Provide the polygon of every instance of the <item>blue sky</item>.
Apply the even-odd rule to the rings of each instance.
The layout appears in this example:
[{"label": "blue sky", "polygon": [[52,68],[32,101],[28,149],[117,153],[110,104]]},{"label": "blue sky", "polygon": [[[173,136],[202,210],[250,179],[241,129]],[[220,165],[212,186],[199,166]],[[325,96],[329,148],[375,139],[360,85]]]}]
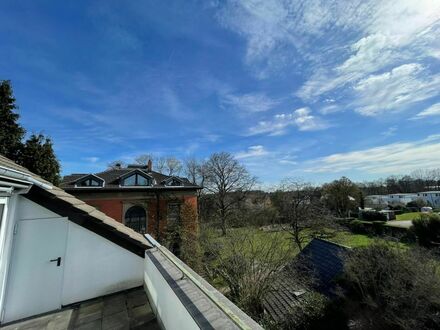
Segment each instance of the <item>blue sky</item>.
[{"label": "blue sky", "polygon": [[64,173],[101,171],[110,160],[121,159],[129,162],[137,155],[145,153],[204,158],[217,151],[230,151],[266,184],[272,184],[287,176],[301,177],[312,182],[322,182],[345,175],[357,180],[409,173],[416,168],[440,168],[440,2],[423,0],[411,1],[315,1],[262,0],[258,1],[49,1],[3,1],[0,16],[2,39],[0,45],[0,79],[11,79],[20,109],[21,122],[29,132],[42,132],[51,136]]}]

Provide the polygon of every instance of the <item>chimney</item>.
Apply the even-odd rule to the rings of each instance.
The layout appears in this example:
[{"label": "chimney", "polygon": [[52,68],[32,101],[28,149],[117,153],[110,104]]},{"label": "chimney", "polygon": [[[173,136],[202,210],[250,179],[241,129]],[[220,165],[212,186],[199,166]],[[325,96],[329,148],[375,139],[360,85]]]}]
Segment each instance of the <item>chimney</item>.
[{"label": "chimney", "polygon": [[147,164],[147,168],[148,172],[151,172],[152,170],[152,161],[153,160],[149,159]]}]

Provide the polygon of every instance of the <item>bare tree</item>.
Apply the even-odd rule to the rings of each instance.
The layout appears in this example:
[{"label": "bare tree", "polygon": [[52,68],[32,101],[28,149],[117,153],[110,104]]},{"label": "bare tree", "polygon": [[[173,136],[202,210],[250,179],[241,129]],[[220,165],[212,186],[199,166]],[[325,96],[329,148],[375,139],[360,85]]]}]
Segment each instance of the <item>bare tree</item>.
[{"label": "bare tree", "polygon": [[243,231],[231,231],[230,236],[219,245],[218,237],[214,233],[205,231],[202,236],[202,245],[207,255],[211,256],[211,263],[206,263],[206,270],[209,276],[213,278],[219,278],[227,285],[229,297],[255,319],[259,319],[263,313],[263,300],[269,291],[274,278],[290,259],[293,251],[289,250],[290,244],[283,237],[282,233],[276,233],[269,235],[265,238],[263,243],[253,237],[254,233],[250,231]]},{"label": "bare tree", "polygon": [[146,166],[147,165],[149,160],[154,161],[154,156],[151,154],[144,154],[137,156],[135,159],[135,161],[137,164]]},{"label": "bare tree", "polygon": [[199,163],[196,158],[192,157],[190,158],[185,159],[184,164],[184,170],[185,176],[189,179],[191,183],[196,184],[197,184],[198,178],[198,171]]},{"label": "bare tree", "polygon": [[[159,172],[170,176],[174,175],[177,176],[181,173],[182,169],[182,162],[176,158],[172,156],[162,156],[160,157],[152,157],[153,159],[153,168]],[[146,159],[143,155],[141,160],[145,160]]]},{"label": "bare tree", "polygon": [[169,172],[167,174],[170,176],[174,176],[172,175],[178,176],[180,173],[182,169],[182,165],[181,161],[176,158],[172,157],[167,157],[165,161],[166,170]]},{"label": "bare tree", "polygon": [[285,179],[274,195],[273,200],[279,211],[282,218],[282,222],[287,225],[284,229],[290,232],[296,245],[302,250],[304,243],[312,237],[318,236],[331,224],[327,210],[323,206],[320,197],[319,188],[300,180],[290,179]]},{"label": "bare tree", "polygon": [[166,169],[166,157],[156,157],[155,159],[155,163],[153,164],[153,168],[159,172],[161,173],[165,173]]},{"label": "bare tree", "polygon": [[107,164],[108,169],[118,169],[127,167],[126,163],[124,161],[120,160],[116,160]]},{"label": "bare tree", "polygon": [[256,184],[256,178],[249,173],[246,168],[242,165],[229,153],[222,152],[212,154],[206,164],[206,189],[215,195],[217,212],[220,218],[221,224],[222,234],[226,236],[226,228],[227,220],[234,205],[235,205],[245,198],[246,193]]},{"label": "bare tree", "polygon": [[192,157],[185,159],[183,166],[183,170],[185,175],[190,181],[192,183],[200,186],[203,187],[206,177],[206,162],[197,159],[193,157]]}]

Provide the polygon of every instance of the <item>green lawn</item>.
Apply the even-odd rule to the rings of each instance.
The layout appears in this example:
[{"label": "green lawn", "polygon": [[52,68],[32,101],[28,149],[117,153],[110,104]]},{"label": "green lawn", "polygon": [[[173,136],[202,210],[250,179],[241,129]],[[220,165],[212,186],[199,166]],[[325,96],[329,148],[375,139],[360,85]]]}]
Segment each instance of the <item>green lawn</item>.
[{"label": "green lawn", "polygon": [[396,215],[396,220],[412,220],[418,218],[421,213],[422,212],[409,212],[411,213],[406,213],[398,215]]},{"label": "green lawn", "polygon": [[[280,253],[286,255],[292,259],[299,253],[299,250],[293,242],[291,234],[286,231],[263,231],[253,227],[239,228],[229,229],[226,236],[222,236],[220,230],[209,229],[205,231],[205,235],[210,236],[210,240],[218,243],[217,248],[227,253],[228,249],[223,249],[224,243],[227,246],[233,242],[239,246],[239,251],[249,252],[254,250],[260,246],[265,246],[274,240],[280,243],[276,248],[281,249]],[[328,230],[328,234],[323,239],[354,248],[367,246],[377,240],[381,240],[381,238],[360,234],[355,234],[345,230]],[[223,292],[226,288],[226,284],[219,276],[215,276],[209,279],[212,285]],[[309,243],[310,239],[308,237],[303,246],[305,246]],[[208,261],[213,265],[217,264],[216,260]],[[242,240],[244,236],[249,236],[250,240]],[[403,243],[399,243],[403,248],[408,246]],[[251,243],[252,247],[249,246]]]},{"label": "green lawn", "polygon": [[346,231],[341,231],[336,233],[334,238],[333,236],[327,240],[340,244],[348,246],[354,248],[359,247],[366,246],[370,244],[374,241],[374,238],[361,234],[354,234],[350,232]]},{"label": "green lawn", "polygon": [[[267,237],[276,237],[277,241],[283,242],[282,248],[292,254],[292,256],[296,255],[298,252],[296,245],[294,245],[291,234],[286,231],[271,232],[259,230],[259,229],[251,227],[230,229],[227,236],[221,236],[219,231],[214,234],[215,238],[219,242],[226,240],[231,239],[236,235],[240,236],[246,234],[250,236],[256,245],[263,244],[267,244]],[[347,230],[339,230],[337,231],[329,230],[327,235],[325,235],[324,239],[343,245],[354,248],[359,247],[366,246],[372,243],[376,238],[361,234],[354,234]],[[308,237],[304,245],[305,246],[310,240]]]}]

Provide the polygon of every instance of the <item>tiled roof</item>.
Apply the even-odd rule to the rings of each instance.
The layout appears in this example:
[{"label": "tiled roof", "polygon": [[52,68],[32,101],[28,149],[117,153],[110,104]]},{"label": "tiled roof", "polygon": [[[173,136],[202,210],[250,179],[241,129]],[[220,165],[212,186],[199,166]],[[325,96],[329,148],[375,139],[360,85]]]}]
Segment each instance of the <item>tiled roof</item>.
[{"label": "tiled roof", "polygon": [[270,290],[265,297],[263,302],[265,311],[270,315],[275,322],[282,323],[290,312],[303,301],[305,292],[303,287],[296,282],[289,271],[286,269],[279,273],[277,277],[274,279]]},{"label": "tiled roof", "polygon": [[[104,180],[106,186],[94,188],[101,190],[127,189],[120,187],[120,177],[134,171],[138,171],[148,176],[153,177],[155,182],[152,187],[153,188],[171,188],[166,186],[165,186],[163,182],[172,177],[155,171],[147,171],[146,169],[134,168],[123,168],[119,169],[111,169],[98,173],[94,173],[94,175]],[[67,190],[74,189],[81,189],[81,187],[76,188],[75,183],[80,179],[89,174],[72,174],[64,177],[60,185],[60,187]],[[180,188],[186,188],[199,189],[200,187],[191,183],[187,178],[177,177],[183,184]],[[150,187],[144,187],[147,189],[152,188]],[[172,187],[175,189],[176,187]]]},{"label": "tiled roof", "polygon": [[0,166],[9,169],[25,173],[34,179],[51,187],[51,189],[45,189],[34,185],[28,193],[23,196],[45,207],[62,216],[66,216],[72,221],[132,251],[144,257],[144,250],[151,246],[142,235],[129,228],[79,199],[71,195],[23,167],[9,159],[0,155]]},{"label": "tiled roof", "polygon": [[334,279],[343,272],[343,256],[349,248],[335,243],[320,239],[315,238],[305,247],[298,257],[300,261],[304,263],[313,273],[315,280],[315,286],[317,291],[326,295],[332,295],[334,287]]},{"label": "tiled roof", "polygon": [[321,239],[313,239],[301,252],[292,263],[285,267],[276,277],[271,287],[271,291],[267,294],[264,300],[264,308],[274,321],[279,322],[283,322],[293,309],[304,301],[306,291],[305,287],[298,283],[296,274],[291,270],[298,269],[297,265],[300,265],[301,269],[306,269],[312,272],[313,275],[312,286],[316,291],[325,295],[332,297],[334,293],[335,284],[334,280],[343,272],[343,256],[347,251],[348,247],[340,245]]}]

